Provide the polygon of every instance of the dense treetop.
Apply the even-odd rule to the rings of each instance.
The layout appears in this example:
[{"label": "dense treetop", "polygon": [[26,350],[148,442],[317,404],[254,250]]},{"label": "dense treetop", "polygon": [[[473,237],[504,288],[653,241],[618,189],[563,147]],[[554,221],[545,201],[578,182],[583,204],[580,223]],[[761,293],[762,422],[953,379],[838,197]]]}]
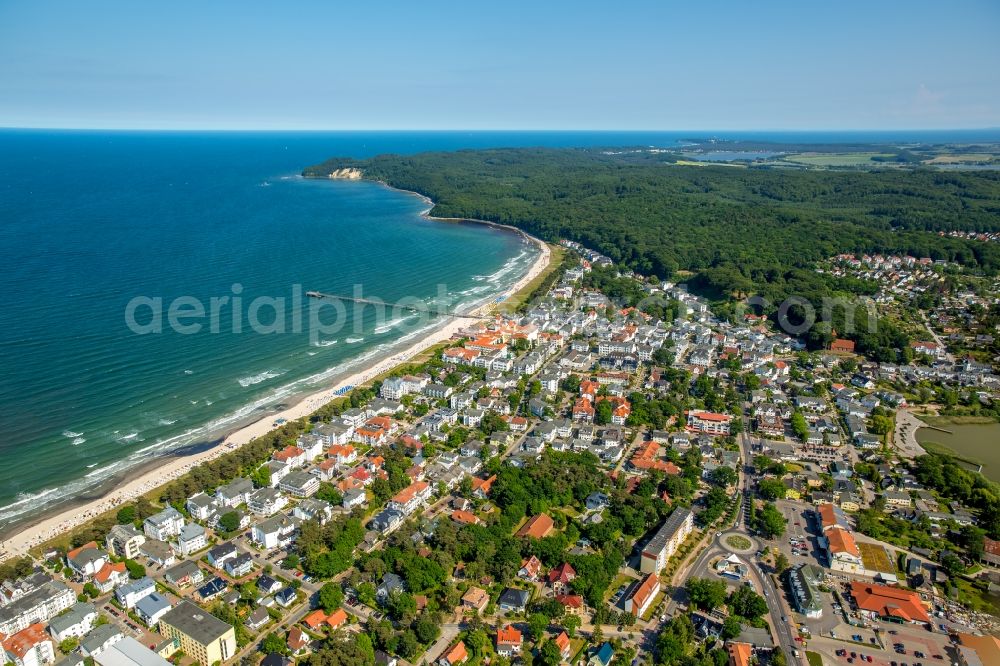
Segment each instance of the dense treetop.
[{"label": "dense treetop", "polygon": [[667,278],[680,269],[699,272],[704,287],[723,293],[743,293],[772,284],[770,297],[784,295],[812,262],[842,252],[896,252],[947,260],[990,271],[1000,269],[1000,248],[993,244],[939,236],[933,232],[955,229],[986,231],[1000,229],[1000,173],[988,171],[943,172],[926,169],[851,171],[803,171],[725,166],[682,166],[669,162],[673,157],[646,153],[618,154],[594,150],[537,148],[433,152],[409,156],[383,155],[366,160],[336,158],[305,170],[304,175],[324,177],[337,167],[359,167],[367,177],[423,194],[435,200],[434,216],[475,218],[511,224],[547,240],[573,239],[643,273]]}]

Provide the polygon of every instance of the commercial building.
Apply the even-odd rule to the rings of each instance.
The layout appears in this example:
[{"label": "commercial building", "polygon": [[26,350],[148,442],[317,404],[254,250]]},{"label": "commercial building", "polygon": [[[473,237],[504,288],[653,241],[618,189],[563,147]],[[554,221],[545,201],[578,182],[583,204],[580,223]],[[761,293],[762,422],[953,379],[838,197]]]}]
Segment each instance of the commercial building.
[{"label": "commercial building", "polygon": [[823,608],[817,586],[821,576],[820,571],[814,566],[810,564],[801,564],[791,569],[789,576],[789,585],[791,589],[793,602],[797,611],[810,618],[822,618]]},{"label": "commercial building", "polygon": [[179,604],[160,619],[159,628],[161,634],[173,640],[176,647],[201,664],[211,664],[215,662],[225,662],[234,656],[237,651],[234,627],[224,622],[187,600],[182,600]]},{"label": "commercial building", "polygon": [[956,649],[960,666],[991,666],[995,664],[1000,664],[1000,640],[992,635],[976,636],[959,632],[957,636],[958,642]]},{"label": "commercial building", "polygon": [[859,582],[853,582],[851,586],[851,593],[860,611],[869,615],[891,621],[917,623],[930,623],[930,617],[918,594],[914,592],[893,587]]},{"label": "commercial building", "polygon": [[850,573],[865,574],[865,569],[859,548],[852,533],[839,527],[833,527],[825,532],[824,536],[820,538],[820,542],[826,553],[831,569]]},{"label": "commercial building", "polygon": [[100,666],[169,666],[169,662],[157,653],[147,648],[130,636],[126,637],[110,646],[110,647],[94,657],[95,662]]}]

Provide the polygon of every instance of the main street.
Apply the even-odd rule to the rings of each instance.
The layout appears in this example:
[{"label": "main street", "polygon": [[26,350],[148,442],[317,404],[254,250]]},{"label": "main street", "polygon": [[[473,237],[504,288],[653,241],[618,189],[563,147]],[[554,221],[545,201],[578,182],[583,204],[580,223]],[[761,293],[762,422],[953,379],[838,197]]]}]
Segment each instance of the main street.
[{"label": "main street", "polygon": [[[782,650],[788,664],[807,664],[803,651],[797,651],[792,625],[789,619],[791,612],[780,589],[775,584],[770,574],[761,567],[754,553],[760,546],[759,540],[752,536],[746,517],[746,507],[752,499],[752,437],[745,432],[736,438],[740,448],[742,465],[739,471],[736,491],[740,497],[740,503],[732,522],[726,529],[711,536],[708,543],[692,562],[683,564],[670,582],[679,589],[688,579],[714,576],[710,566],[713,560],[735,554],[748,571],[748,579],[758,593],[762,594],[768,608],[768,622],[776,641],[776,648]],[[749,548],[736,548],[728,539],[735,536],[743,537],[753,545]],[[667,605],[667,614],[672,616],[680,595],[676,595]]]}]

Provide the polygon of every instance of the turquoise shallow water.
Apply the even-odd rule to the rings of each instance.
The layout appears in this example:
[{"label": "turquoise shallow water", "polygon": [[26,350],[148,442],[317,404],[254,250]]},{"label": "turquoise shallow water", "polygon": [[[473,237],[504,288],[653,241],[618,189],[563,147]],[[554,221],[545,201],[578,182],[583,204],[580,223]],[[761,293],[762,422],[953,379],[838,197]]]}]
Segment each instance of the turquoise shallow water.
[{"label": "turquoise shallow water", "polygon": [[[393,344],[419,335],[422,321],[402,311],[380,323],[373,308],[343,313],[347,328],[320,336],[311,335],[308,290],[350,294],[357,284],[368,295],[394,302],[401,298],[434,299],[443,307],[461,307],[495,294],[518,279],[534,259],[535,250],[517,235],[476,225],[435,222],[419,217],[428,204],[417,197],[368,182],[308,181],[295,176],[300,168],[337,151],[319,141],[287,148],[279,137],[54,135],[16,134],[2,136],[0,203],[0,292],[5,300],[0,311],[0,452],[0,522],[6,525],[32,517],[42,506],[95,492],[113,478],[159,455],[205,443],[228,429],[276,409],[387,352]],[[198,334],[182,334],[165,324],[168,305],[180,296],[210,306],[210,298],[230,297],[214,334],[206,323]],[[251,331],[249,304],[259,296],[285,300],[285,333],[259,334]],[[137,335],[126,324],[126,307],[135,298],[162,299],[163,333]],[[233,333],[232,298],[241,297],[241,333]],[[151,324],[153,311],[145,306],[136,309],[136,322]],[[258,313],[263,324],[274,322],[274,308],[266,304]],[[327,306],[320,321],[332,325],[334,312]],[[302,313],[302,332],[293,332],[295,314]]]}]

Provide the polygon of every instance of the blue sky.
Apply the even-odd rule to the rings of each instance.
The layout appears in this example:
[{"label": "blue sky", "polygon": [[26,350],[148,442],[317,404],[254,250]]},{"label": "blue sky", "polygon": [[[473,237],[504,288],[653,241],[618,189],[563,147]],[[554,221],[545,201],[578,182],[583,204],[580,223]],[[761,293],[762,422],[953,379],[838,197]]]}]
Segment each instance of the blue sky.
[{"label": "blue sky", "polygon": [[869,0],[820,3],[806,1],[592,2],[374,2],[78,2],[0,0],[0,126],[42,127],[286,129],[872,129],[1000,127],[1000,3],[995,0],[934,2]]}]

